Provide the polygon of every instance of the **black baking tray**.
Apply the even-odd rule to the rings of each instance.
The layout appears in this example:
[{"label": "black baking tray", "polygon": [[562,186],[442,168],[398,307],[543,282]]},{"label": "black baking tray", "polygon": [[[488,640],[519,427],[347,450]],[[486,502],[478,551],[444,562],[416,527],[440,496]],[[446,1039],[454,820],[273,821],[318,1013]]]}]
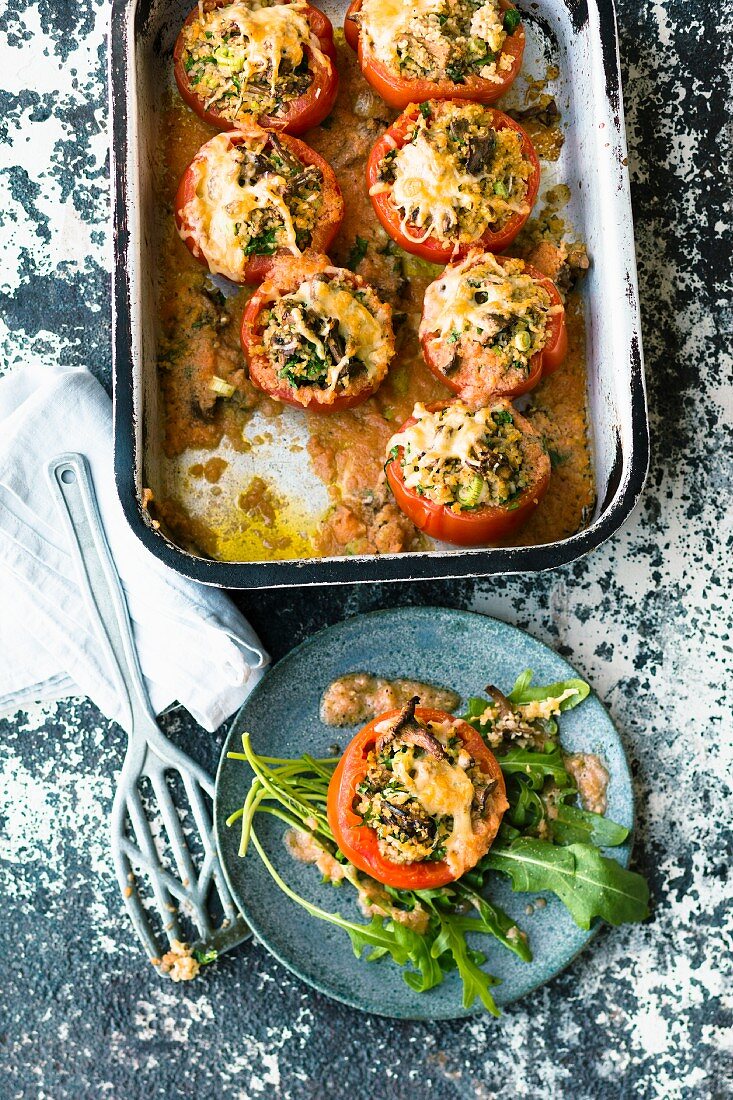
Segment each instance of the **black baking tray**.
[{"label": "black baking tray", "polygon": [[[574,193],[572,220],[586,241],[593,263],[583,289],[588,341],[588,401],[598,502],[587,526],[572,537],[541,545],[504,548],[443,549],[387,555],[228,563],[191,554],[154,526],[142,502],[142,487],[153,483],[158,444],[156,415],[154,207],[152,177],[155,155],[155,117],[161,91],[169,77],[172,46],[191,0],[115,0],[112,8],[110,70],[114,196],[113,344],[115,479],[123,510],[130,527],[151,553],[178,572],[203,583],[236,589],[534,573],[575,561],[608,539],[627,519],[641,494],[649,462],[649,438],[615,16],[612,0],[548,0],[524,9],[529,39],[546,59],[556,60],[565,78],[563,107],[568,123],[562,170]],[[337,24],[342,8],[329,3],[322,5]]]}]

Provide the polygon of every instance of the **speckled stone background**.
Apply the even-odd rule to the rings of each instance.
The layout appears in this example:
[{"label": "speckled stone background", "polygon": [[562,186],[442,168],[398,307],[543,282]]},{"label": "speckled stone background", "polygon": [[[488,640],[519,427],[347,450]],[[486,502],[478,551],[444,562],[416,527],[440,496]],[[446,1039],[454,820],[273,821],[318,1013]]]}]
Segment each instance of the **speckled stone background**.
[{"label": "speckled stone background", "polygon": [[[319,595],[275,592],[240,600],[276,659],[317,627],[368,608],[430,602],[479,609],[517,623],[554,646],[588,676],[612,711],[633,763],[640,817],[634,860],[652,881],[654,915],[643,927],[604,931],[567,973],[495,1020],[430,1027],[362,1017],[310,992],[255,946],[248,944],[188,988],[165,983],[144,965],[121,910],[107,850],[106,828],[122,736],[83,699],[30,711],[1,722],[0,883],[6,901],[1,925],[0,1098],[312,1098],[316,1100],[467,1097],[714,1098],[730,1095],[730,913],[725,908],[730,816],[730,534],[730,391],[725,392],[730,336],[729,256],[721,203],[730,187],[722,142],[731,17],[701,0],[619,0],[619,17],[654,451],[651,475],[640,509],[613,541],[577,565],[529,580],[332,589]],[[90,0],[7,0],[2,11],[1,132],[0,285],[2,339],[9,368],[32,357],[89,366],[110,381],[110,253],[105,60],[109,3]],[[213,766],[219,743],[174,717],[171,732]]]}]

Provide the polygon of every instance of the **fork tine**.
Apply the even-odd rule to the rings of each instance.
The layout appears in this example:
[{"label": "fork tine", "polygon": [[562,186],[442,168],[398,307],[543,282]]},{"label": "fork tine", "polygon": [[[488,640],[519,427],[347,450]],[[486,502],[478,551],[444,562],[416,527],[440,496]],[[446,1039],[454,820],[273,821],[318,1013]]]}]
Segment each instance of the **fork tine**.
[{"label": "fork tine", "polygon": [[160,957],[159,946],[155,938],[151,923],[142,903],[137,888],[133,883],[134,877],[130,860],[127,854],[121,847],[115,847],[114,858],[119,886],[125,906],[136,934],[143,944],[149,959]]},{"label": "fork tine", "polygon": [[151,863],[131,841],[125,839],[121,846],[126,856],[131,860],[132,864],[138,867],[151,878],[157,878],[162,888],[164,888],[172,895],[185,903],[190,901],[190,894],[188,889],[173,875],[160,866],[157,862]]},{"label": "fork tine", "polygon": [[198,873],[194,866],[177,811],[167,784],[163,767],[156,762],[156,765],[148,764],[147,773],[150,779],[165,826],[181,881],[186,890],[184,899],[195,909],[195,921],[199,928],[199,935],[203,937],[212,934],[212,925],[206,906],[206,897],[197,889]]},{"label": "fork tine", "polygon": [[201,837],[206,839],[207,856],[211,852],[211,867],[216,889],[226,916],[230,920],[237,920],[240,915],[221,871],[218,854],[213,836],[213,831],[210,817],[204,803],[200,787],[186,773],[182,773],[182,777],[189,800]]},{"label": "fork tine", "polygon": [[160,865],[160,861],[151,831],[141,803],[137,786],[132,786],[128,792],[126,801],[132,824],[141,852],[147,861],[151,886],[162,921],[165,933],[169,941],[180,938],[180,929],[175,908],[171,908],[171,897],[161,885],[160,873],[163,869]]}]

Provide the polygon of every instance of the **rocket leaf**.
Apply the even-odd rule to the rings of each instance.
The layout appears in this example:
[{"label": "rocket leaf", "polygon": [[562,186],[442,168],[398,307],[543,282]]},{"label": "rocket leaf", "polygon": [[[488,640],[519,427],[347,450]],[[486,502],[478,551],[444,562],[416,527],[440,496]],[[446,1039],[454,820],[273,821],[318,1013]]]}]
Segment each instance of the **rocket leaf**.
[{"label": "rocket leaf", "polygon": [[607,858],[591,845],[576,843],[563,847],[557,847],[547,841],[521,836],[508,845],[496,843],[481,862],[481,866],[506,873],[511,879],[513,889],[518,892],[551,891],[559,897],[579,927],[588,930],[594,917],[600,917],[613,925],[643,920],[648,914],[648,887],[642,876],[621,867],[615,860]]},{"label": "rocket leaf", "polygon": [[559,747],[555,746],[551,751],[544,753],[517,747],[512,748],[497,758],[505,776],[518,775],[526,777],[533,789],[541,789],[547,776],[552,778],[558,787],[568,786],[572,782],[566,770],[563,756]]},{"label": "rocket leaf", "polygon": [[533,675],[532,670],[526,670],[517,678],[511,693],[506,697],[514,704],[524,704],[534,701],[540,701],[550,698],[559,698],[566,690],[575,692],[560,704],[560,711],[569,710],[580,704],[588,695],[590,691],[589,685],[580,679],[572,679],[557,682],[547,685],[534,687],[530,686]]},{"label": "rocket leaf", "polygon": [[576,843],[588,843],[601,847],[614,847],[624,843],[629,834],[629,830],[606,817],[565,803],[565,797],[574,797],[576,792],[571,789],[563,794],[556,802],[556,813],[550,822],[553,841],[557,844],[566,845]]}]

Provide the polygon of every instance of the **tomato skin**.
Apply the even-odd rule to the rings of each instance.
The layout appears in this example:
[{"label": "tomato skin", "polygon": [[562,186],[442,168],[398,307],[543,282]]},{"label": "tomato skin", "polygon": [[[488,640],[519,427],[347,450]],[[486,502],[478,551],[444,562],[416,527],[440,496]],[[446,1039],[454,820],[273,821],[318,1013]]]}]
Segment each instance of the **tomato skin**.
[{"label": "tomato skin", "polygon": [[[567,352],[567,332],[564,307],[558,290],[554,283],[534,266],[524,261],[524,272],[543,287],[549,295],[552,306],[561,306],[562,312],[549,315],[547,322],[546,342],[543,349],[530,358],[530,372],[522,382],[510,388],[501,391],[501,397],[516,397],[529,392],[537,386],[542,378],[557,369],[563,361]],[[435,377],[456,394],[460,394],[464,387],[452,377],[443,373],[436,360],[433,349],[434,341],[428,332],[419,338],[425,362]],[[497,255],[493,258],[503,266],[511,257]],[[480,262],[482,256],[477,256],[476,263]]]},{"label": "tomato skin", "polygon": [[[441,382],[456,395],[460,395],[464,391],[464,386],[442,370],[436,361],[433,350],[434,341],[429,334],[424,334],[420,339],[421,348],[426,364],[436,379]],[[514,398],[529,392],[539,384],[543,374],[543,351],[537,353],[529,360],[530,370],[527,376],[522,382],[501,390],[500,396]]]},{"label": "tomato skin", "polygon": [[[440,541],[463,546],[485,546],[499,543],[520,528],[529,518],[546,492],[549,484],[551,467],[549,459],[543,450],[539,455],[533,480],[514,502],[511,509],[504,506],[485,506],[469,511],[454,512],[450,507],[436,503],[405,485],[400,462],[402,450],[395,459],[389,459],[385,467],[386,477],[399,507],[418,528],[429,536]],[[521,431],[535,438],[530,425],[507,400],[497,399],[491,406],[504,405],[512,414],[515,423]],[[426,406],[433,413],[447,407],[453,402],[446,401]],[[401,427],[400,432],[416,422],[414,417],[409,417]]]},{"label": "tomato skin", "polygon": [[[322,217],[314,228],[310,247],[315,251],[327,252],[340,227],[344,214],[343,198],[333,170],[324,158],[304,142],[287,134],[278,133],[278,141],[305,166],[316,165],[322,173]],[[184,211],[189,202],[194,198],[197,184],[196,177],[197,160],[202,159],[203,146],[186,169],[180,181],[174,202],[175,221],[180,235],[194,258],[205,267],[209,266],[207,259],[200,248],[193,227],[186,221]],[[261,283],[272,268],[275,256],[253,255],[248,258],[241,278],[232,281],[250,284]],[[230,132],[228,139],[233,147],[246,142],[248,135],[243,129]]]},{"label": "tomato skin", "polygon": [[[365,57],[358,26],[351,18],[361,10],[362,0],[352,0],[345,17],[344,32],[347,43],[357,52],[360,66],[365,79],[377,93],[390,107],[401,110],[412,104],[427,100],[464,99],[487,104],[493,103],[509,89],[521,69],[525,44],[525,29],[521,23],[512,35],[508,35],[502,48],[502,52],[512,56],[512,66],[499,74],[501,78],[497,83],[474,75],[468,75],[460,85],[448,79],[437,81],[418,79],[406,79],[391,71],[388,66],[372,57]],[[505,12],[515,7],[507,0],[500,0],[501,11]]]},{"label": "tomato skin", "polygon": [[[262,334],[261,313],[277,298],[297,288],[303,278],[293,278],[293,286],[276,288],[268,281],[262,284],[249,300],[243,314],[240,336],[245,359],[248,367],[250,380],[254,385],[274,399],[297,408],[325,415],[351,408],[363,403],[380,387],[383,377],[375,377],[370,385],[355,392],[342,394],[327,403],[319,400],[315,394],[305,403],[296,399],[291,388],[284,382],[273,383],[268,376],[271,370],[268,358],[260,350]],[[341,276],[347,276],[354,286],[365,286],[365,282],[361,277],[345,269],[340,271]],[[327,257],[323,257],[326,266],[330,266]]]},{"label": "tomato skin", "polygon": [[[533,356],[530,361],[530,371],[524,381],[501,391],[501,396],[515,398],[531,391],[539,384],[543,374],[542,353],[540,352]],[[420,341],[425,361],[434,376],[458,396],[464,388],[440,370],[432,356],[429,337],[425,336]]]},{"label": "tomato skin", "polygon": [[533,167],[527,182],[527,213],[515,213],[499,231],[487,229],[480,238],[460,243],[444,242],[432,235],[420,242],[402,231],[400,212],[392,200],[390,190],[372,195],[370,190],[380,183],[379,166],[385,155],[394,149],[403,147],[419,113],[419,106],[413,103],[395,121],[375,143],[370,153],[366,166],[367,187],[376,216],[387,233],[401,248],[435,264],[445,264],[463,257],[472,249],[479,248],[484,251],[501,252],[511,244],[526,222],[537,197],[540,179],[540,165],[535,149],[523,128],[515,121],[497,109],[487,108],[493,114],[492,125],[495,129],[511,129],[519,134],[522,145],[522,155]]},{"label": "tomato skin", "polygon": [[360,11],[362,4],[362,0],[352,0],[345,15],[343,29],[346,42],[354,52],[358,52],[360,34],[357,24],[352,20],[352,16]]},{"label": "tomato skin", "polygon": [[541,352],[542,358],[542,368],[543,378],[555,372],[564,361],[567,355],[568,345],[568,336],[565,312],[561,296],[555,284],[536,269],[526,264],[526,268],[535,277],[534,272],[537,271],[537,277],[551,297],[553,305],[559,305],[563,306],[562,312],[553,315],[548,326],[547,342]]},{"label": "tomato skin", "polygon": [[[263,114],[258,119],[259,124],[266,128],[284,132],[296,136],[319,124],[333,109],[338,89],[338,77],[332,24],[326,15],[309,3],[306,14],[312,31],[319,41],[319,47],[327,59],[326,65],[316,63],[309,45],[305,47],[312,73],[312,82],[306,93],[290,101],[278,116]],[[177,39],[173,55],[175,80],[182,98],[195,113],[215,129],[222,131],[237,129],[237,122],[223,117],[214,104],[207,109],[204,101],[192,89],[183,63],[184,43],[183,30],[199,17],[199,10],[197,6],[188,14]],[[205,0],[205,12],[229,5],[233,0]]]},{"label": "tomato skin", "polygon": [[[397,709],[378,716],[365,726],[350,742],[335,770],[329,785],[327,805],[328,820],[338,847],[354,866],[385,885],[400,889],[417,890],[436,888],[454,881],[455,877],[445,861],[425,863],[401,864],[389,860],[380,853],[376,831],[364,824],[351,805],[357,795],[356,787],[366,773],[366,758],[378,738],[376,727],[382,722],[398,715],[401,710]],[[467,723],[437,709],[416,706],[415,715],[422,723],[452,721],[454,730],[483,772],[497,783],[497,790],[504,800],[506,793],[504,779],[498,762],[475,729]],[[499,814],[492,842],[501,820]]]}]

